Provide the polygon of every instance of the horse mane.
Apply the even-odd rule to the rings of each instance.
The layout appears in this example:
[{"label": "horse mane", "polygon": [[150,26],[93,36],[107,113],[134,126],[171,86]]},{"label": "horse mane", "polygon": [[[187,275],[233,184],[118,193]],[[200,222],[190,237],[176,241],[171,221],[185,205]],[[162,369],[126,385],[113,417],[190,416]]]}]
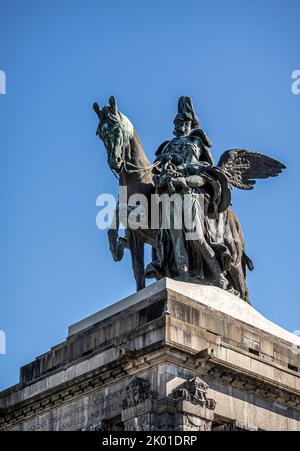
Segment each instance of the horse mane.
[{"label": "horse mane", "polygon": [[[132,169],[134,170],[134,165],[138,168],[142,168],[149,167],[151,164],[144,150],[139,136],[137,132],[132,123],[127,116],[119,111],[115,112],[111,110],[109,106],[103,108],[103,114],[107,122],[111,124],[118,124],[122,129],[123,134],[124,144],[127,150],[126,159],[133,165]],[[144,171],[140,171],[134,172],[131,174],[138,178],[139,181],[143,183],[152,183],[152,171]]]}]

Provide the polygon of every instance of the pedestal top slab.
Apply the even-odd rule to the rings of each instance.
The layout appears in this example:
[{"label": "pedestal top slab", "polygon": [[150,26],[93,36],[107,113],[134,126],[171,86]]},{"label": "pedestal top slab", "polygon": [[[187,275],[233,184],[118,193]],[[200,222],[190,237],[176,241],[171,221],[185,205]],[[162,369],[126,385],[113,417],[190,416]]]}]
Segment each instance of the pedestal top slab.
[{"label": "pedestal top slab", "polygon": [[295,345],[300,347],[300,337],[286,330],[267,319],[254,308],[238,297],[217,287],[201,285],[177,281],[167,278],[161,280],[150,285],[142,290],[131,295],[116,303],[111,305],[88,317],[70,326],[68,334],[71,336],[84,330],[107,318],[112,316],[144,300],[167,290],[177,293],[202,304],[212,309],[223,313],[235,319],[255,327]]}]

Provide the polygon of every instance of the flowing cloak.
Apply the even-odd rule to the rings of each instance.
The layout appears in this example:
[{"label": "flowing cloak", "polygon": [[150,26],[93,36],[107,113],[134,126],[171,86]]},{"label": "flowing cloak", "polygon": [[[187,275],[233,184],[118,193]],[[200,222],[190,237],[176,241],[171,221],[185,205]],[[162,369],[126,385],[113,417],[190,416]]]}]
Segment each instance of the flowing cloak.
[{"label": "flowing cloak", "polygon": [[[185,220],[182,221],[183,226],[182,237],[185,243],[185,247],[188,255],[189,275],[191,279],[197,279],[209,283],[211,282],[211,275],[207,264],[205,255],[209,255],[209,258],[216,258],[223,272],[229,270],[231,262],[231,255],[229,249],[221,240],[217,239],[216,224],[220,215],[228,209],[231,199],[231,194],[226,177],[219,168],[213,166],[213,159],[210,151],[211,143],[209,139],[203,130],[195,130],[187,137],[192,139],[195,137],[200,145],[201,150],[198,161],[208,163],[208,165],[197,173],[197,165],[195,165],[195,175],[200,175],[206,182],[204,186],[200,188],[194,188],[191,190],[191,201],[190,210],[192,217],[192,230],[196,227],[197,233],[195,238],[190,239],[191,227],[186,227]],[[173,246],[171,236],[169,230],[160,228],[158,235],[158,251],[161,268],[163,272],[162,276],[176,277],[176,269]],[[165,141],[158,149],[156,153],[156,161],[161,161],[165,152],[167,152],[170,141]]]}]

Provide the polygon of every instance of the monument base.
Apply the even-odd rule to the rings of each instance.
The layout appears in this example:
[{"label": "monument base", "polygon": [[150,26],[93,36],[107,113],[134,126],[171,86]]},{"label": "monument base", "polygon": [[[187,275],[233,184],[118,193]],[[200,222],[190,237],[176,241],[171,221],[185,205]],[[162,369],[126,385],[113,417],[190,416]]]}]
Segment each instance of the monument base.
[{"label": "monument base", "polygon": [[232,294],[211,286],[202,286],[164,279],[72,326],[66,340],[21,369],[20,383],[0,393],[0,430],[46,430],[154,431],[271,430],[300,431],[300,338],[284,330],[266,319],[252,307]]}]

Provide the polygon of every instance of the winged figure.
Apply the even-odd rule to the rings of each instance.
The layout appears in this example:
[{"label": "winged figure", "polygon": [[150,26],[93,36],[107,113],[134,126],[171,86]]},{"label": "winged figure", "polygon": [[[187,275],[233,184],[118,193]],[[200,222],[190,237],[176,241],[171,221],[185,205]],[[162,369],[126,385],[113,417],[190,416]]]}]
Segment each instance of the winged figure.
[{"label": "winged figure", "polygon": [[[243,149],[234,149],[224,152],[216,166],[211,152],[212,142],[200,126],[200,122],[196,114],[190,97],[182,96],[178,103],[178,112],[174,120],[174,138],[161,144],[156,152],[156,160],[159,164],[154,171],[154,179],[157,193],[180,194],[190,193],[192,201],[189,210],[193,218],[193,227],[199,232],[191,239],[187,239],[188,231],[183,220],[181,230],[170,229],[166,231],[161,227],[157,242],[157,258],[148,268],[154,275],[153,267],[161,274],[181,280],[214,285],[233,292],[249,302],[248,291],[246,285],[246,268],[253,270],[253,264],[245,251],[245,244],[240,223],[230,208],[231,200],[231,191],[233,187],[246,190],[252,190],[257,180],[277,176],[286,168],[283,164],[263,154]],[[178,218],[173,217],[173,222]]]},{"label": "winged figure", "polygon": [[[241,226],[235,214],[231,209],[231,192],[233,187],[245,190],[252,190],[257,180],[277,176],[286,168],[283,164],[263,154],[245,149],[234,149],[224,152],[216,166],[211,152],[212,142],[201,127],[193,105],[191,97],[181,96],[178,103],[178,112],[174,120],[174,138],[164,142],[157,148],[155,162],[151,164],[144,151],[138,135],[130,120],[119,111],[115,98],[111,97],[108,104],[101,109],[98,104],[94,103],[94,109],[99,119],[96,133],[104,143],[107,153],[108,164],[118,179],[120,187],[126,186],[128,201],[131,195],[143,195],[150,206],[153,194],[178,194],[182,199],[187,192],[192,203],[188,209],[197,233],[193,239],[189,238],[191,228],[186,226],[185,221],[180,229],[172,226],[168,229],[163,228],[160,222],[158,227],[132,228],[129,223],[125,229],[125,238],[118,237],[119,220],[118,216],[119,204],[116,209],[116,226],[108,230],[109,246],[114,259],[118,261],[122,259],[126,247],[130,250],[133,270],[138,290],[145,286],[145,278],[155,278],[170,277],[178,280],[217,286],[231,292],[249,303],[249,295],[246,282],[246,271],[254,268],[252,261],[246,252],[245,242]],[[144,267],[144,246],[146,242],[152,246],[152,262]],[[180,213],[173,209],[173,218]]]},{"label": "winged figure", "polygon": [[245,149],[232,149],[223,153],[217,165],[225,175],[231,188],[235,187],[244,190],[251,190],[253,189],[257,179],[266,179],[270,177],[277,177],[286,167],[284,164],[263,154]]}]

